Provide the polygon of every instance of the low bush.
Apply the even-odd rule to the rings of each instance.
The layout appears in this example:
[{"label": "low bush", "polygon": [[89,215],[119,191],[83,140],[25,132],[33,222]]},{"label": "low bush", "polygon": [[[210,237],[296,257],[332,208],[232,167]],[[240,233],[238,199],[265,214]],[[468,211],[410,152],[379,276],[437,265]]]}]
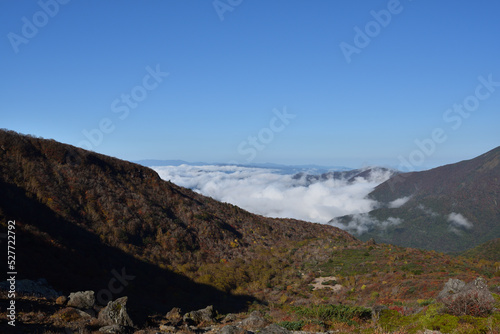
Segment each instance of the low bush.
[{"label": "low bush", "polygon": [[492,312],[494,304],[492,300],[488,299],[484,294],[481,294],[477,291],[472,291],[468,293],[461,294],[451,297],[446,298],[443,302],[446,308],[446,313],[457,316],[468,315],[476,317],[483,317],[488,316]]},{"label": "low bush", "polygon": [[306,323],[302,320],[300,321],[283,321],[278,323],[278,325],[288,330],[293,331],[300,331],[303,327],[305,324]]},{"label": "low bush", "polygon": [[363,320],[365,321],[371,319],[371,309],[357,306],[335,305],[313,305],[315,306],[305,307],[300,306],[292,308],[296,314],[308,318],[312,318],[324,321],[337,321],[344,322],[350,325],[356,325],[355,319]]}]

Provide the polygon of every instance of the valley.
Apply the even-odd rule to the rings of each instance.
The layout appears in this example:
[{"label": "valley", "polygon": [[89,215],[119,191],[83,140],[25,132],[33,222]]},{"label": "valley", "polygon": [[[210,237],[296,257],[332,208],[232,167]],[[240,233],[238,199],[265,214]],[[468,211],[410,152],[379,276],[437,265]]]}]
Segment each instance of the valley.
[{"label": "valley", "polygon": [[[375,239],[362,241],[338,227],[286,218],[270,218],[253,214],[234,205],[220,202],[164,180],[152,169],[53,141],[2,130],[0,134],[0,221],[5,232],[9,221],[16,221],[16,279],[26,285],[41,279],[46,290],[49,285],[59,297],[82,291],[93,291],[96,298],[90,309],[81,309],[48,295],[19,290],[16,302],[17,332],[57,333],[66,331],[96,333],[107,324],[101,316],[108,304],[127,296],[126,307],[134,321],[135,328],[119,325],[118,332],[154,333],[159,332],[220,332],[232,326],[255,332],[273,324],[284,330],[390,333],[400,331],[415,333],[427,329],[447,331],[443,321],[452,321],[453,330],[467,331],[470,326],[500,330],[500,316],[492,307],[486,315],[450,315],[437,297],[450,278],[471,282],[478,277],[484,277],[499,308],[500,271],[496,256],[486,257],[478,252],[457,256],[438,251],[399,246]],[[415,184],[427,187],[418,174],[403,177],[403,187],[394,194],[386,191],[390,180],[383,183],[371,194],[380,202],[387,203],[404,196],[414,196],[399,208],[410,205],[419,194],[411,192]],[[184,314],[210,306],[217,312],[209,322],[172,321],[166,315],[178,307]],[[499,169],[493,164],[496,150],[468,164],[470,170],[489,175]],[[8,331],[6,308],[9,302],[8,291],[1,289],[2,316],[0,325]],[[252,316],[265,319],[265,327],[246,327],[240,323]],[[466,189],[475,189],[471,181],[465,184]]]}]

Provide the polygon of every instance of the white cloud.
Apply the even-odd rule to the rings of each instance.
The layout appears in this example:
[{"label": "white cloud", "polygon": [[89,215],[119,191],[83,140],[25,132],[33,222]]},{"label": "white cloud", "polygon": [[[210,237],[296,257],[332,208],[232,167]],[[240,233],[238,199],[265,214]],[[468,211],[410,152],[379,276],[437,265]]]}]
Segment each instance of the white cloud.
[{"label": "white cloud", "polygon": [[384,229],[388,228],[389,226],[393,226],[401,224],[403,220],[399,218],[391,217],[384,221],[381,221],[367,213],[363,213],[359,214],[354,214],[351,218],[347,225],[342,223],[337,219],[332,220],[329,224],[347,231],[353,234],[361,235],[373,229],[373,228]]},{"label": "white cloud", "polygon": [[252,168],[236,166],[196,166],[183,165],[179,166],[169,166],[153,167],[163,180],[169,180],[178,185],[192,189],[202,194],[223,202],[227,202],[241,207],[251,212],[270,217],[293,218],[315,222],[326,223],[335,217],[351,214],[358,214],[368,212],[376,207],[377,202],[366,197],[377,185],[388,179],[392,173],[388,171],[380,170],[372,173],[368,179],[358,177],[354,182],[336,179],[319,180],[312,183],[308,182],[304,176],[300,178],[293,178],[293,174],[281,174],[277,171],[260,168]]},{"label": "white cloud", "polygon": [[412,197],[409,196],[405,197],[399,198],[389,203],[388,206],[390,208],[398,208],[404,205],[404,204]]},{"label": "white cloud", "polygon": [[431,209],[426,207],[422,204],[420,204],[416,207],[421,210],[427,215],[433,217],[438,217],[439,215],[439,214]]},{"label": "white cloud", "polygon": [[464,228],[467,229],[471,229],[474,225],[469,221],[461,214],[452,212],[448,216],[447,220],[450,222],[451,228],[458,227]]}]

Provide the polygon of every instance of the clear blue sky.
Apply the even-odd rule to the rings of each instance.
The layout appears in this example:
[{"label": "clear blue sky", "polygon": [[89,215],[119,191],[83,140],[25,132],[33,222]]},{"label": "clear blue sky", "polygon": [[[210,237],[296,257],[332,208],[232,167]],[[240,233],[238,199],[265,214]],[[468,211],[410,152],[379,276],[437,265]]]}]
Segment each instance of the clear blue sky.
[{"label": "clear blue sky", "polygon": [[[145,1],[51,0],[31,1],[1,0],[0,5],[0,127],[57,140],[128,160],[151,159],[177,159],[212,162],[262,162],[358,166],[373,164],[399,166],[405,158],[416,170],[474,157],[500,145],[500,3],[496,1],[433,1],[429,0],[373,1],[222,0],[214,2],[197,0]],[[471,111],[446,111],[465,102]],[[275,113],[285,111],[295,117],[279,119]],[[416,139],[428,146],[418,147]]]}]

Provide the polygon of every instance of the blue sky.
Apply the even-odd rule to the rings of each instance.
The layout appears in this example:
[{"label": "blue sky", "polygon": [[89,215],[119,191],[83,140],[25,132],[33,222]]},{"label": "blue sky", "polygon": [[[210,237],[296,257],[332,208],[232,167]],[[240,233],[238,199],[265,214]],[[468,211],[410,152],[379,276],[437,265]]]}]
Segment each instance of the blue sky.
[{"label": "blue sky", "polygon": [[0,95],[0,127],[53,139],[127,160],[154,159],[182,159],[187,161],[340,165],[355,167],[375,164],[411,169],[423,169],[474,157],[500,145],[500,26],[498,2],[407,0],[376,1],[218,0],[126,1],[66,0],[16,1],[1,0],[0,5]]}]

